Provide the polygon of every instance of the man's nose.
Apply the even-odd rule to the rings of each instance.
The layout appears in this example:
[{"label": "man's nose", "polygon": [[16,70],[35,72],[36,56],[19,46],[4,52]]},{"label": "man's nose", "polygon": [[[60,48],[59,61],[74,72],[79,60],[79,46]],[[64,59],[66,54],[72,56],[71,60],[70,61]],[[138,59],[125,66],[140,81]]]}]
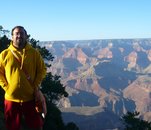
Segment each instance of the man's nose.
[{"label": "man's nose", "polygon": [[21,37],[22,35],[21,34],[17,34],[17,37]]}]

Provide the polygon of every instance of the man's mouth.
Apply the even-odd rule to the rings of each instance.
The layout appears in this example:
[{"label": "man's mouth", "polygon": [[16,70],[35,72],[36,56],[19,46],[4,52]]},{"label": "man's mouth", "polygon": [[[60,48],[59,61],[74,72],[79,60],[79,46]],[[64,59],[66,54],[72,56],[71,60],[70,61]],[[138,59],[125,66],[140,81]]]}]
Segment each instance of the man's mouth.
[{"label": "man's mouth", "polygon": [[20,41],[23,39],[16,39]]}]

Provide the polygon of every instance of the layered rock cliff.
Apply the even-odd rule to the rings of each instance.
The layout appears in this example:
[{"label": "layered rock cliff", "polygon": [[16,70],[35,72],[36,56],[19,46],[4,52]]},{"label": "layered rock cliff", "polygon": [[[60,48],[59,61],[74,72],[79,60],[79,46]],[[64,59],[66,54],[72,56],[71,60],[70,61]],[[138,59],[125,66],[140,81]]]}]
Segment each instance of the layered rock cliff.
[{"label": "layered rock cliff", "polygon": [[60,106],[65,107],[82,107],[86,106],[93,107],[99,106],[101,108],[111,112],[120,117],[120,116],[128,111],[139,111],[145,119],[150,120],[151,118],[150,114],[147,115],[146,113],[150,113],[151,109],[151,64],[151,39],[111,39],[107,40],[94,40],[72,41],[60,41],[46,42],[42,42],[41,45],[45,45],[52,53],[56,57],[52,63],[52,67],[48,70],[55,74],[60,75],[62,83],[66,85],[67,90],[69,94],[69,98],[61,100]]}]

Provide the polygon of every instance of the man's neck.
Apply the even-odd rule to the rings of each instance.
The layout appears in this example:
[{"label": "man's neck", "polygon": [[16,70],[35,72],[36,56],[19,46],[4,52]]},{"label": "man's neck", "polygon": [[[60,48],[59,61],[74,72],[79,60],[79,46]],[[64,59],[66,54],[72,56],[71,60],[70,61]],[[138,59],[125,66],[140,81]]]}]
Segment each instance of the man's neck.
[{"label": "man's neck", "polygon": [[26,43],[23,44],[18,44],[20,45],[16,44],[11,44],[18,50],[22,50],[24,47],[25,49]]}]

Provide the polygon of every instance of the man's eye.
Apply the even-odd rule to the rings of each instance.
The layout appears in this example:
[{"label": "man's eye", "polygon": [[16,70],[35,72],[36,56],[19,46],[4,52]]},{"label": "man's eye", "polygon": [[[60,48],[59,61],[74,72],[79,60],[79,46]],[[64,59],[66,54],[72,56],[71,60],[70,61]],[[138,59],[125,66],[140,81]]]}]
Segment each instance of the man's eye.
[{"label": "man's eye", "polygon": [[16,36],[20,35],[24,35],[24,33],[15,33]]}]

